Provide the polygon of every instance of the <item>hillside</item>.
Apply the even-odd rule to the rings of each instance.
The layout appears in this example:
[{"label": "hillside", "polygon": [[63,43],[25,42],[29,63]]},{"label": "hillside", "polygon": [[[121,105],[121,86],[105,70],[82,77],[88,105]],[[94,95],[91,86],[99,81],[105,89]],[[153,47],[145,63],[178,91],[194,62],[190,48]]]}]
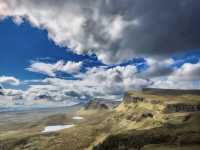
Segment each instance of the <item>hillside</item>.
[{"label": "hillside", "polygon": [[[138,150],[166,150],[170,149],[179,150],[189,150],[193,149],[196,150],[200,148],[200,105],[200,97],[198,94],[194,95],[189,92],[187,92],[180,94],[174,94],[177,93],[181,93],[182,91],[175,90],[173,94],[173,90],[147,90],[140,92],[129,92],[124,95],[123,102],[116,108],[115,112],[112,117],[112,123],[118,125],[112,128],[117,131],[110,135],[102,142],[93,148],[95,150],[125,150],[129,149]],[[165,93],[162,97],[161,93]]]},{"label": "hillside", "polygon": [[95,99],[88,101],[83,108],[82,107],[78,113],[80,115],[92,115],[96,113],[110,112],[111,111],[118,106],[121,102],[119,101],[108,100],[102,99]]},{"label": "hillside", "polygon": [[188,89],[186,90],[182,89],[184,90],[176,89],[165,89],[149,88],[145,88],[144,87],[143,92],[148,93],[159,95],[166,95],[164,94],[169,95],[178,95],[187,94],[196,95],[200,95],[200,90],[194,89]]},{"label": "hillside", "polygon": [[[33,150],[31,149],[40,150],[72,150],[200,150],[200,95],[187,92],[180,94],[174,94],[182,92],[177,90],[168,92],[160,90],[149,90],[147,91],[142,91],[138,92],[130,91],[124,94],[123,100],[118,106],[117,104],[113,107],[108,106],[110,102],[97,100],[91,101],[87,104],[81,110],[74,114],[69,116],[68,114],[59,114],[43,118],[39,121],[33,124],[30,123],[26,128],[20,130],[7,132],[0,135],[0,147],[9,150]],[[58,132],[42,134],[41,131],[47,125],[55,125],[56,123],[63,124],[75,124],[74,128],[66,129]],[[83,117],[84,119],[80,121],[72,120],[72,116],[77,114]]]}]

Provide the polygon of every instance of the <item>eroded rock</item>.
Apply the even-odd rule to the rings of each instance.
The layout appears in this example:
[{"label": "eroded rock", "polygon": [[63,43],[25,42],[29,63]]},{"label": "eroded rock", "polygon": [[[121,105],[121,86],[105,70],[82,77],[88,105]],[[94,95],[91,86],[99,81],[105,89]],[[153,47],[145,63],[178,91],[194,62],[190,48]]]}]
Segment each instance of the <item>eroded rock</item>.
[{"label": "eroded rock", "polygon": [[169,113],[182,112],[195,112],[200,111],[200,104],[187,104],[181,103],[178,103],[174,104],[167,104],[165,109],[164,110],[165,113]]},{"label": "eroded rock", "polygon": [[127,92],[124,96],[124,100],[123,98],[125,104],[126,103],[135,103],[142,102],[146,99],[143,97],[139,96],[129,95]]}]

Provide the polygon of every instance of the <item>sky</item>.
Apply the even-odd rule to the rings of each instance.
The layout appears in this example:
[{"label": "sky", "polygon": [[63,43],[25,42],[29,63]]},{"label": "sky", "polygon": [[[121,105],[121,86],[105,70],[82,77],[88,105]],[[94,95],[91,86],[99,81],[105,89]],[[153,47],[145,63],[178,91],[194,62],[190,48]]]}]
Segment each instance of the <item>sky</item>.
[{"label": "sky", "polygon": [[124,92],[131,90],[140,90],[144,88],[194,89],[200,89],[200,24],[199,11],[200,2],[189,0],[176,0],[172,1],[158,0],[103,0],[99,1],[95,0],[57,0],[32,0],[28,1],[24,0],[0,0],[0,79],[1,93],[0,107],[15,107],[28,106],[33,107],[52,106],[68,106],[87,101],[96,98],[101,98],[109,100],[120,100],[123,96]]}]

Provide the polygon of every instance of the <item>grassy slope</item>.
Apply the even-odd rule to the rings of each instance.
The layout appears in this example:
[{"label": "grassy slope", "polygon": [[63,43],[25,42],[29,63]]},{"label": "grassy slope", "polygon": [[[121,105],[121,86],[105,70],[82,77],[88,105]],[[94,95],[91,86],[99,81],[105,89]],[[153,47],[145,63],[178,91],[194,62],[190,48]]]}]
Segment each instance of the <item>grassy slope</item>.
[{"label": "grassy slope", "polygon": [[[118,126],[116,129],[121,129],[109,136],[102,142],[98,145],[94,147],[94,150],[125,150],[129,149],[146,150],[165,150],[169,149],[180,150],[178,149],[193,150],[200,149],[200,112],[190,112],[166,113],[163,111],[168,103],[178,103],[191,104],[198,105],[200,101],[200,95],[183,94],[179,94],[176,97],[174,93],[170,94],[166,94],[166,92],[164,96],[155,93],[155,91],[150,91],[146,92],[129,92],[128,94],[131,96],[143,97],[148,101],[136,103],[123,103],[117,108],[115,113],[112,117],[113,122]],[[146,117],[143,112],[147,112],[153,115],[153,117]],[[152,105],[151,100],[157,100],[160,102]]]},{"label": "grassy slope", "polygon": [[[163,112],[166,103],[175,102],[198,104],[200,100],[200,95],[182,94],[175,95],[173,94],[165,93],[164,96],[149,91],[144,93],[129,92],[130,95],[142,96],[150,100],[155,100],[160,102],[156,104],[148,102],[143,102],[132,104],[121,103],[114,111],[97,111],[93,110],[85,111],[80,111],[80,113],[85,119],[81,122],[77,122],[75,127],[61,131],[57,133],[47,134],[41,134],[40,131],[46,125],[53,124],[58,122],[62,124],[74,122],[67,117],[62,115],[48,117],[35,124],[30,124],[28,128],[17,131],[11,134],[8,133],[0,137],[0,149],[11,150],[82,150],[86,149],[109,150],[119,150],[117,149],[125,150],[129,149],[158,150],[169,150],[167,149],[176,150],[195,150],[200,149],[200,125],[200,115],[198,112],[188,113],[190,112],[182,113],[170,113],[168,114]],[[152,117],[145,114],[145,113],[154,115]]]},{"label": "grassy slope", "polygon": [[[11,134],[4,134],[4,136],[1,136],[0,143],[0,149],[4,150],[56,150],[82,150],[85,148],[90,147],[90,146],[97,138],[100,134],[109,132],[110,130],[109,126],[107,125],[102,124],[102,121],[112,112],[105,111],[105,112],[98,113],[100,112],[95,112],[91,115],[92,114],[86,114],[82,117],[86,118],[82,121],[75,121],[76,126],[72,128],[60,131],[61,132],[53,133],[41,134],[40,132],[42,128],[46,125],[50,125],[54,124],[54,121],[59,122],[63,121],[63,115],[59,116],[52,116],[48,118],[41,120],[41,121],[38,126],[24,130],[20,130],[10,135]],[[67,120],[67,124],[68,123],[72,120]]]}]

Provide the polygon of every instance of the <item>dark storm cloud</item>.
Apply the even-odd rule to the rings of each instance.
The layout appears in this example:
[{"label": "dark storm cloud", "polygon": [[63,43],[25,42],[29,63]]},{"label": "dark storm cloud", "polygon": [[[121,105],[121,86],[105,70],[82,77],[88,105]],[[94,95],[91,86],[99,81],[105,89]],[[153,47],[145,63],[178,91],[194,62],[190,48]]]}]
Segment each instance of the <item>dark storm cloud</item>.
[{"label": "dark storm cloud", "polygon": [[[123,1],[116,0],[118,1],[112,1],[105,9],[107,13],[106,15],[122,15],[124,20],[129,21],[135,20],[139,22],[137,26],[129,26],[124,30],[120,44],[114,43],[110,46],[117,47],[123,49],[129,48],[133,50],[136,54],[153,55],[159,55],[172,54],[176,52],[184,51],[192,49],[199,48],[200,38],[200,28],[199,30],[200,20],[199,16],[200,14],[200,1],[184,0],[175,0],[171,1],[161,0],[134,0],[136,1],[131,0],[131,2],[127,0],[121,5]],[[105,11],[103,8],[101,10]]]}]

